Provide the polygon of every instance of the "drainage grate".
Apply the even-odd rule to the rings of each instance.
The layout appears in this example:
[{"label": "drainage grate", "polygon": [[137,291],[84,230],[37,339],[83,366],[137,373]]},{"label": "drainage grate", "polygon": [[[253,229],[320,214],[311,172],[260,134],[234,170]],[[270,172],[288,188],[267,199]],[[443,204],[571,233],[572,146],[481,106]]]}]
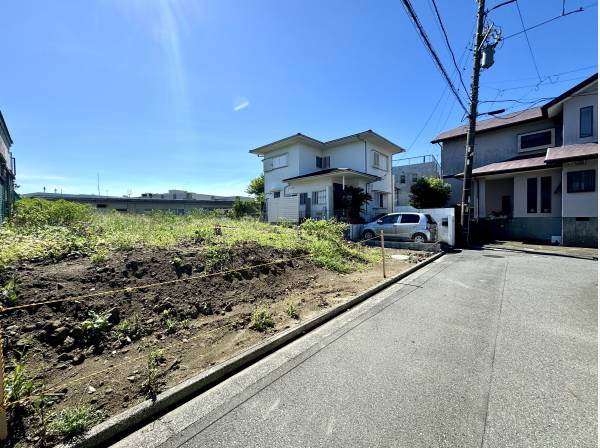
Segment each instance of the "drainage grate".
[{"label": "drainage grate", "polygon": [[488,254],[484,254],[483,256],[485,257],[496,258],[505,258],[504,256]]}]

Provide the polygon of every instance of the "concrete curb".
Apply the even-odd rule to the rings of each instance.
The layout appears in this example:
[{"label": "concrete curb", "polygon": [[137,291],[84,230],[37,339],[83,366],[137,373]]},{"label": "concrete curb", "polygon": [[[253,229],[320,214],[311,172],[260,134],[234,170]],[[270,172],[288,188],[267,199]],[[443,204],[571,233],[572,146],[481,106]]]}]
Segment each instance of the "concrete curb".
[{"label": "concrete curb", "polygon": [[119,414],[114,416],[94,427],[81,437],[67,444],[57,445],[64,448],[89,448],[109,445],[111,441],[115,441],[129,434],[145,424],[162,415],[205,390],[216,385],[241,370],[247,367],[294,340],[369,298],[396,282],[404,278],[443,256],[445,252],[439,252],[405,271],[374,286],[345,303],[339,305],[312,319],[300,324],[296,327],[281,332],[261,343],[250,348],[227,361],[198,374],[169,389],[158,395],[156,401],[147,400]]},{"label": "concrete curb", "polygon": [[582,255],[568,254],[555,252],[541,251],[530,249],[524,249],[491,245],[486,245],[481,247],[481,249],[487,249],[491,250],[504,251],[525,253],[541,255],[557,256],[571,258],[589,260],[598,260],[598,257]]}]

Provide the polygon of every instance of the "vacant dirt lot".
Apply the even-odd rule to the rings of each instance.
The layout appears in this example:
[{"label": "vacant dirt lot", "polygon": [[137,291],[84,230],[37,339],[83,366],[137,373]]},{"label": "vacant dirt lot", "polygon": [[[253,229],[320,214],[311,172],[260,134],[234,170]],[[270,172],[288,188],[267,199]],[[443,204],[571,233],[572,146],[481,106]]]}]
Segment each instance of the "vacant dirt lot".
[{"label": "vacant dirt lot", "polygon": [[[27,374],[35,379],[37,395],[43,390],[49,400],[47,414],[56,413],[63,408],[87,404],[105,418],[232,356],[278,331],[289,327],[351,297],[382,280],[381,266],[377,264],[350,274],[341,274],[316,267],[305,258],[224,274],[201,277],[208,272],[233,269],[293,258],[300,254],[249,244],[232,248],[229,254],[219,259],[205,259],[194,243],[187,243],[172,249],[150,248],[119,252],[103,263],[92,263],[89,258],[75,255],[59,261],[24,262],[0,272],[0,283],[6,285],[13,277],[17,280],[15,290],[18,305],[43,301],[76,297],[108,290],[127,288],[179,279],[189,280],[156,287],[128,290],[112,295],[85,298],[11,311],[2,315],[5,359],[18,359],[25,365]],[[23,402],[10,407],[11,446],[18,441],[28,446],[39,444],[42,417]],[[404,270],[428,255],[388,249],[387,270],[390,275]],[[262,308],[272,319],[272,325],[259,330],[253,327],[252,312]],[[149,353],[162,348],[154,355],[156,370],[149,369]],[[391,254],[409,255],[405,260],[399,260]],[[58,440],[58,436],[49,436],[50,444]],[[14,371],[9,361],[6,372]]]}]

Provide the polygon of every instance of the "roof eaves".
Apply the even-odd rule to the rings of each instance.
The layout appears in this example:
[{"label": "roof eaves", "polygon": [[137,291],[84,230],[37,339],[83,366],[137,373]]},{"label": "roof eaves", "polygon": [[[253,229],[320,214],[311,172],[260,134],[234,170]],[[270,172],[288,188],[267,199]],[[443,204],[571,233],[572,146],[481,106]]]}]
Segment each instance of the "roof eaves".
[{"label": "roof eaves", "polygon": [[598,73],[596,73],[574,86],[570,89],[541,106],[542,110],[546,113],[550,107],[554,106],[558,104],[572,95],[578,91],[583,89],[588,85],[598,80]]},{"label": "roof eaves", "polygon": [[318,140],[300,133],[295,134],[273,142],[267,144],[253,149],[249,150],[249,153],[254,154],[259,154],[263,152],[270,147],[291,141],[295,139],[301,139],[306,140],[312,143],[319,145],[320,146],[325,144]]}]

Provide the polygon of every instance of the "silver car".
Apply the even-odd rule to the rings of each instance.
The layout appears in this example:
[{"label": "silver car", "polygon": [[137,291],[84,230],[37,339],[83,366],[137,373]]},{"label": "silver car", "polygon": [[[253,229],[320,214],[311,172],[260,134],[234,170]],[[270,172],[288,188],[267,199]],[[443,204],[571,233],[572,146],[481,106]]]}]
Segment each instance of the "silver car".
[{"label": "silver car", "polygon": [[383,231],[384,237],[395,238],[417,242],[432,242],[437,240],[437,224],[429,214],[405,212],[403,213],[394,213],[388,214],[370,223],[364,225],[362,235],[364,239],[372,238],[379,235]]}]

